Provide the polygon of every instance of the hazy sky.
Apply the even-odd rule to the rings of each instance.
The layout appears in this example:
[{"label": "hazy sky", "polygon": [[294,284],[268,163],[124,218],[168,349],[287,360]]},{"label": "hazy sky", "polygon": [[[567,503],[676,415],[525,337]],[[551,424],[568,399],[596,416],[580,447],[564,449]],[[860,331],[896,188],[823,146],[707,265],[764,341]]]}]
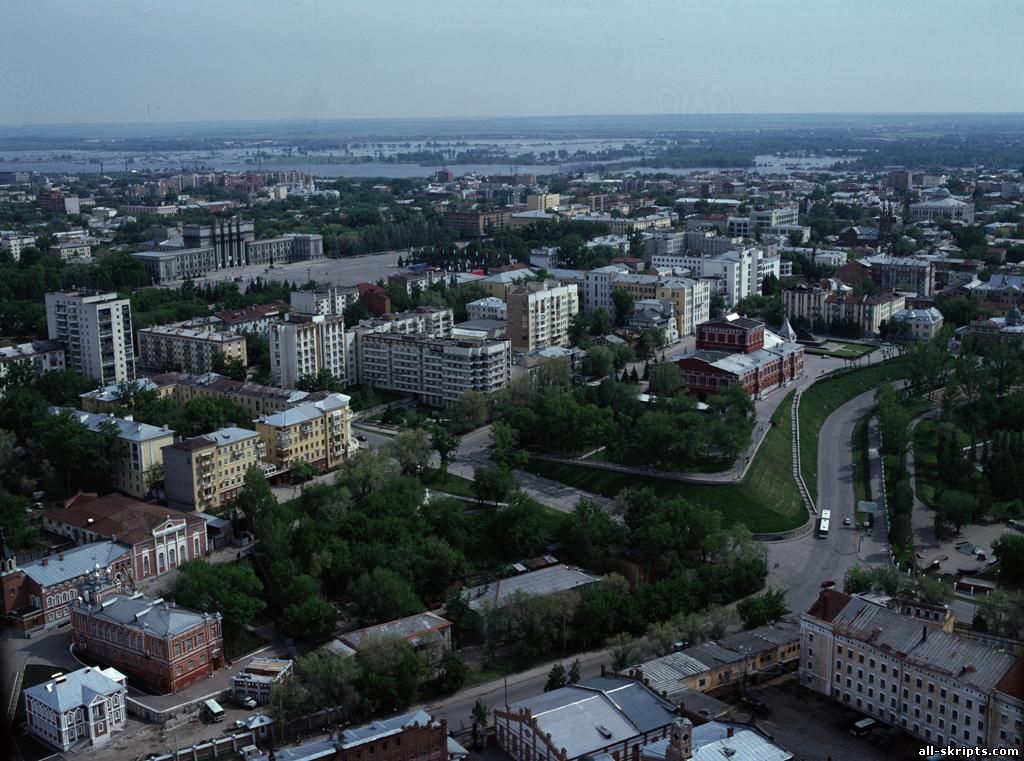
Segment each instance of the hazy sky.
[{"label": "hazy sky", "polygon": [[0,124],[28,123],[532,115],[773,112],[1024,111],[1023,0],[589,0],[249,0],[0,0]]}]

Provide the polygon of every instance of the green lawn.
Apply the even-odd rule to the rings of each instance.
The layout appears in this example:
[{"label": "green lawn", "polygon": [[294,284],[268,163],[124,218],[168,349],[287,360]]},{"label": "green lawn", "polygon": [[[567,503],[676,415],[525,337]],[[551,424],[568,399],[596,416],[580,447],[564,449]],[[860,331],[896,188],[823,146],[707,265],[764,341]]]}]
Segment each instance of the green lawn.
[{"label": "green lawn", "polygon": [[475,498],[472,488],[473,481],[451,473],[444,473],[438,469],[428,468],[422,475],[421,480],[424,485],[431,490],[464,497]]},{"label": "green lawn", "polygon": [[611,498],[627,487],[648,487],[663,496],[677,496],[712,507],[721,513],[724,527],[740,522],[756,533],[779,532],[799,527],[805,522],[807,515],[792,477],[791,430],[790,426],[792,398],[791,392],[773,415],[773,425],[745,479],[741,483],[718,485],[691,484],[652,477],[643,477],[570,465],[531,460],[528,468],[530,472]]},{"label": "green lawn", "polygon": [[840,370],[828,377],[813,384],[802,394],[799,411],[801,435],[800,447],[801,455],[801,469],[806,484],[813,498],[817,500],[817,463],[818,435],[825,420],[834,410],[851,399],[882,384],[906,377],[908,359],[898,358],[887,362],[850,370]]},{"label": "green lawn", "polygon": [[865,416],[858,421],[854,428],[852,439],[853,462],[854,468],[854,484],[855,500],[860,501],[871,501],[870,480],[870,471],[868,451],[868,429],[867,425],[869,417]]},{"label": "green lawn", "polygon": [[834,342],[830,342],[831,346],[828,348],[807,347],[805,351],[809,354],[828,356],[843,359],[861,357],[877,350],[877,346],[856,343]]}]

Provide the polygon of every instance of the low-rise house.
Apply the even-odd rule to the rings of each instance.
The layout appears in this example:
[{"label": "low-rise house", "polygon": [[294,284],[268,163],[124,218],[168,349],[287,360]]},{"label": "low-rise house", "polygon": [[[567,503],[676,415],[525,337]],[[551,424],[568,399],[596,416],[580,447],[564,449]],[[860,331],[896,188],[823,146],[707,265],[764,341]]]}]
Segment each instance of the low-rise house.
[{"label": "low-rise house", "polygon": [[71,609],[72,643],[75,651],[95,661],[113,666],[148,689],[161,694],[174,693],[206,677],[225,664],[220,614],[194,611],[160,599],[150,599],[137,594],[131,596],[115,595],[100,603],[85,601],[74,604]]},{"label": "low-rise house", "polygon": [[123,729],[126,719],[125,694],[125,676],[113,668],[102,669],[87,667],[64,675],[58,675],[43,683],[27,688],[24,693],[25,705],[25,725],[28,733],[62,753],[87,744],[95,746],[105,743],[113,733]]},{"label": "low-rise house", "polygon": [[16,364],[25,363],[37,377],[51,371],[65,370],[65,354],[63,346],[60,342],[48,340],[36,340],[26,343],[0,346],[0,381],[4,378]]},{"label": "low-rise house", "polygon": [[42,521],[46,529],[87,547],[100,540],[113,540],[131,547],[129,572],[133,581],[137,582],[160,576],[188,561],[205,557],[207,550],[207,533],[205,521],[195,515],[143,502],[118,494],[102,496],[80,494],[65,502],[64,507],[47,512]]},{"label": "low-rise house", "polygon": [[892,315],[891,322],[899,322],[906,326],[906,333],[902,334],[905,338],[914,341],[931,341],[941,330],[944,322],[942,313],[934,307],[923,309],[907,309],[901,310]]},{"label": "low-rise house", "polygon": [[292,660],[258,657],[252,659],[236,674],[231,678],[231,690],[233,699],[240,702],[250,698],[256,701],[260,705],[267,705],[270,701],[272,687],[286,678],[291,674],[293,665]]},{"label": "low-rise house", "polygon": [[578,682],[513,704],[505,710],[493,710],[498,745],[516,761],[570,761],[587,758],[605,758],[626,761],[637,756],[644,745],[668,736],[676,716],[675,707],[638,680],[618,677],[599,677]]},{"label": "low-rise house", "polygon": [[444,653],[452,648],[452,625],[450,621],[429,611],[339,635],[335,639],[352,653],[358,652],[362,649],[373,646],[374,642],[389,638],[398,637],[406,640],[414,649],[423,654],[429,666],[436,667]]},{"label": "low-rise house", "polygon": [[[794,757],[792,753],[778,746],[755,728],[747,725],[716,721],[711,721],[694,726],[684,719],[674,726],[669,737],[643,746],[638,754],[641,761],[788,761]],[[604,758],[595,761],[612,761]]]},{"label": "low-rise house", "polygon": [[[242,489],[246,472],[250,467],[263,464],[261,458],[265,448],[258,432],[236,427],[225,427],[209,433],[180,441],[164,448],[162,453],[165,478],[165,492],[168,505],[176,509],[203,512],[230,504]],[[277,469],[266,464],[263,471],[269,475]]]}]

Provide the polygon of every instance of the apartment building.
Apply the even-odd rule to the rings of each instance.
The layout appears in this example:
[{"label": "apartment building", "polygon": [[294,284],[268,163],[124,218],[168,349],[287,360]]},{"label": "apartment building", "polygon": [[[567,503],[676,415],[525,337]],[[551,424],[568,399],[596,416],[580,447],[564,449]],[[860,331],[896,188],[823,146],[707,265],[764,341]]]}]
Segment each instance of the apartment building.
[{"label": "apartment building", "polygon": [[188,322],[179,324],[154,326],[137,331],[139,366],[150,372],[180,371],[195,374],[212,372],[215,357],[222,354],[225,360],[237,359],[247,364],[246,341],[244,336],[216,329],[215,327],[198,325],[190,328]]},{"label": "apartment building", "polygon": [[288,305],[281,302],[276,303],[260,304],[237,310],[228,310],[216,312],[214,316],[219,322],[219,326],[225,330],[235,333],[253,333],[265,337],[269,335],[270,325],[283,317],[289,310]]},{"label": "apartment building", "polygon": [[359,301],[359,289],[355,286],[332,286],[324,288],[296,291],[292,291],[290,295],[290,301],[292,309],[300,313],[309,314],[332,315],[343,315],[346,309]]},{"label": "apartment building", "polygon": [[92,248],[89,242],[78,239],[71,239],[67,240],[62,240],[49,247],[49,253],[63,262],[91,261],[92,257]]},{"label": "apartment building", "polygon": [[13,261],[20,261],[21,255],[23,250],[30,247],[35,247],[37,240],[36,236],[32,235],[21,234],[13,232],[4,232],[0,237],[0,251],[7,252]]},{"label": "apartment building", "polygon": [[[246,473],[251,466],[262,466],[261,457],[265,448],[258,432],[236,427],[225,427],[210,433],[186,439],[164,448],[162,452],[165,477],[165,491],[168,505],[174,509],[203,512],[230,504],[242,489]],[[274,469],[269,466],[263,469],[272,473]]]},{"label": "apartment building", "polygon": [[70,673],[54,675],[49,681],[24,689],[25,725],[28,733],[45,744],[66,753],[79,744],[102,745],[115,733],[123,729],[126,719],[126,688],[124,675],[112,668],[104,669],[86,667]]},{"label": "apartment building", "polygon": [[653,299],[658,300],[669,300],[673,302],[676,325],[676,331],[679,336],[693,335],[698,325],[708,320],[710,313],[711,285],[710,281],[679,277],[663,277],[625,273],[611,276],[613,288],[621,288],[630,294],[636,302]]},{"label": "apartment building", "polygon": [[405,312],[386,314],[378,318],[362,321],[358,327],[365,331],[406,334],[418,334],[441,338],[451,338],[454,325],[454,314],[452,308],[442,307],[421,306]]},{"label": "apartment building", "polygon": [[443,216],[444,222],[455,234],[459,238],[481,238],[503,229],[510,224],[514,208],[503,208],[492,210],[465,210],[453,209],[446,212]]},{"label": "apartment building", "polygon": [[1024,664],[1018,656],[981,641],[945,631],[933,621],[901,613],[862,597],[845,595],[836,590],[823,590],[811,608],[800,616],[801,634],[800,681],[804,686],[879,721],[897,727],[930,745],[1000,748],[1020,748],[1024,718]]},{"label": "apartment building", "polygon": [[208,397],[229,399],[243,408],[251,419],[263,414],[270,414],[301,403],[317,401],[326,397],[329,392],[323,391],[309,392],[234,380],[215,373],[210,373],[199,376],[173,372],[154,376],[152,381],[156,387],[158,395],[166,395],[180,404],[185,404],[195,398]]},{"label": "apartment building", "polygon": [[133,252],[132,256],[143,265],[156,284],[189,278],[202,278],[208,273],[218,269],[218,256],[213,246],[192,248],[160,248]]},{"label": "apartment building", "polygon": [[376,387],[409,395],[430,406],[447,407],[454,403],[469,389],[491,394],[505,387],[509,382],[511,370],[511,350],[509,341],[489,339],[477,341],[426,336],[368,332],[357,334],[359,381]]},{"label": "apartment building", "polygon": [[265,447],[265,460],[279,471],[289,470],[297,461],[305,461],[319,470],[328,470],[342,463],[348,456],[352,442],[351,426],[352,414],[349,404],[350,397],[333,392],[322,400],[298,405],[271,415],[262,416],[255,421],[256,428]]},{"label": "apartment building", "polygon": [[913,341],[930,341],[937,335],[942,328],[944,321],[943,315],[937,308],[932,307],[925,309],[902,309],[891,315],[890,322],[898,321],[907,326],[905,337]]},{"label": "apartment building", "polygon": [[631,233],[672,227],[675,215],[673,212],[659,212],[653,214],[637,217],[615,217],[609,214],[588,214],[577,216],[575,221],[598,223],[607,225],[611,234],[626,235]]},{"label": "apartment building", "polygon": [[134,421],[131,415],[123,417],[58,407],[49,407],[49,413],[57,415],[70,415],[73,420],[96,434],[102,433],[108,425],[118,434],[118,456],[113,465],[112,482],[115,488],[134,497],[141,498],[148,494],[152,487],[154,480],[158,479],[162,460],[161,450],[174,442],[174,431],[166,427],[159,427]]},{"label": "apartment building", "polygon": [[512,350],[526,353],[552,346],[568,346],[570,342],[569,334],[573,319],[579,311],[579,293],[577,285],[563,285],[557,281],[532,282],[509,290],[507,298],[507,328]]},{"label": "apartment building", "polygon": [[624,265],[612,264],[586,271],[584,275],[584,282],[580,291],[582,295],[582,310],[589,315],[601,308],[610,315],[614,313],[614,305],[612,301],[612,293],[614,289],[613,281],[617,276],[627,274],[630,270]]},{"label": "apartment building", "polygon": [[864,336],[877,336],[880,332],[882,322],[890,320],[905,307],[906,298],[901,293],[889,292],[859,296],[854,294],[851,289],[838,289],[830,283],[826,287],[801,284],[782,291],[782,305],[786,315],[809,324],[812,330],[827,331],[836,324],[845,323],[845,327],[856,324]]},{"label": "apartment building", "polygon": [[447,276],[445,272],[439,269],[423,267],[418,267],[414,269],[408,269],[388,276],[388,285],[402,288],[410,297],[417,291],[422,292],[435,283],[443,283],[447,281]]},{"label": "apartment building", "polygon": [[345,359],[345,336],[343,315],[289,313],[284,320],[272,323],[269,330],[271,362],[271,376],[274,382],[293,389],[303,376],[314,375],[324,369],[340,380],[346,378]]},{"label": "apartment building", "polygon": [[71,609],[71,636],[74,650],[94,661],[112,666],[147,688],[159,694],[174,693],[206,677],[225,664],[220,614],[194,611],[160,599],[150,599],[140,594],[129,596],[115,595],[100,603],[85,601],[74,604]]},{"label": "apartment building", "polygon": [[135,379],[135,355],[132,340],[132,319],[129,299],[120,299],[116,293],[82,290],[48,293],[45,297],[49,338],[64,345],[66,367],[102,384],[116,383]]},{"label": "apartment building", "polygon": [[23,364],[31,369],[32,373],[38,377],[50,371],[65,369],[65,350],[60,342],[48,340],[37,340],[32,342],[0,347],[0,380],[4,379],[14,366]]},{"label": "apartment building", "polygon": [[469,320],[477,320],[484,319],[505,321],[507,316],[507,308],[505,302],[498,298],[491,296],[475,300],[466,304],[467,316]]}]

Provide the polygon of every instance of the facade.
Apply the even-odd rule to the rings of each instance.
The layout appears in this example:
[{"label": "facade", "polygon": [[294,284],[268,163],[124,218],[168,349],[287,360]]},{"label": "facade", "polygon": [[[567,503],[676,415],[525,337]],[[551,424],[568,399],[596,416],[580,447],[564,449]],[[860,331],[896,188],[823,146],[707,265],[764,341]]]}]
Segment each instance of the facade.
[{"label": "facade", "polygon": [[909,218],[911,222],[933,221],[947,218],[952,221],[967,224],[974,224],[974,203],[970,201],[963,201],[952,197],[948,193],[916,203],[909,204]]},{"label": "facade", "polygon": [[411,297],[417,290],[421,292],[438,282],[446,283],[446,273],[439,269],[424,268],[408,269],[388,276],[388,284],[401,288]]},{"label": "facade", "polygon": [[316,234],[287,234],[274,238],[245,241],[245,264],[252,265],[318,260],[324,258],[323,239],[322,235]]},{"label": "facade", "polygon": [[889,321],[899,321],[908,326],[907,338],[914,341],[928,341],[934,338],[941,329],[944,321],[942,314],[934,306],[926,309],[905,309],[895,312]]},{"label": "facade", "polygon": [[255,239],[254,222],[241,220],[238,216],[203,225],[182,225],[182,237],[185,248],[214,248],[218,268],[238,267],[247,264],[246,244]]},{"label": "facade", "polygon": [[321,289],[310,290],[292,291],[290,295],[291,308],[298,312],[306,314],[333,315],[343,315],[345,309],[359,301],[359,289],[354,286],[335,286],[331,285]]},{"label": "facade", "polygon": [[117,432],[118,442],[118,456],[113,468],[113,484],[118,490],[141,499],[150,492],[154,480],[159,480],[159,469],[162,463],[162,448],[173,444],[175,432],[168,428],[135,422],[131,415],[121,418],[110,415],[56,407],[51,407],[48,412],[58,415],[65,414],[94,433],[101,433],[107,425]]},{"label": "facade", "polygon": [[549,209],[553,209],[557,211],[561,203],[560,193],[537,193],[535,194],[528,194],[526,198],[527,209],[531,211],[546,211]]},{"label": "facade", "polygon": [[339,315],[289,313],[282,321],[271,323],[269,329],[271,364],[271,376],[274,382],[291,389],[306,375],[315,375],[322,370],[329,371],[335,378],[342,379],[346,377],[345,356],[344,317]]},{"label": "facade", "polygon": [[321,401],[300,404],[283,411],[259,418],[254,422],[265,449],[265,460],[279,471],[289,470],[297,461],[304,461],[319,470],[328,470],[342,463],[348,456],[352,442],[351,425],[352,414],[349,405],[350,397],[333,392]]},{"label": "facade", "polygon": [[98,605],[85,601],[73,605],[71,609],[72,645],[76,652],[98,662],[111,665],[148,689],[161,694],[174,693],[206,677],[225,664],[220,614],[200,613],[160,599],[150,599],[140,594],[130,596],[114,595]]},{"label": "facade", "polygon": [[224,329],[234,333],[253,333],[265,337],[269,334],[270,325],[278,320],[289,311],[288,305],[283,303],[271,303],[267,304],[260,304],[238,310],[229,310],[217,312],[214,315]]},{"label": "facade", "polygon": [[47,530],[83,545],[109,539],[131,547],[130,564],[127,570],[133,581],[142,581],[160,576],[188,561],[205,557],[207,552],[206,522],[197,516],[142,502],[117,494],[102,496],[80,494],[65,502],[64,507],[49,511],[44,515],[43,524]]},{"label": "facade", "polygon": [[15,365],[25,363],[37,377],[51,371],[65,369],[65,354],[63,346],[58,341],[44,340],[37,340],[32,342],[0,347],[0,379],[4,378]]},{"label": "facade", "polygon": [[218,268],[218,257],[215,249],[211,246],[195,248],[163,248],[135,252],[131,255],[141,262],[156,284],[187,278],[199,279]]},{"label": "facade", "polygon": [[358,327],[361,332],[370,331],[374,332],[419,335],[424,335],[437,338],[448,338],[452,336],[454,321],[453,309],[445,307],[420,306],[405,312],[386,314],[380,317],[362,321]]},{"label": "facade", "polygon": [[336,741],[330,743],[335,755],[319,756],[344,761],[365,761],[370,758],[376,761],[449,761],[450,740],[445,720],[436,720],[422,710],[412,712],[382,720],[375,721],[370,724],[341,730]]},{"label": "facade", "polygon": [[730,352],[751,353],[764,348],[765,340],[764,323],[734,314],[730,314],[722,318],[705,322],[697,327],[696,349],[701,350],[710,350]]},{"label": "facade", "polygon": [[526,353],[553,346],[567,346],[571,343],[569,335],[574,316],[580,311],[577,285],[563,285],[555,281],[545,281],[540,283],[532,283],[510,290],[507,299],[507,318],[508,334],[513,350]]},{"label": "facade", "polygon": [[250,467],[261,465],[261,455],[264,448],[258,432],[234,427],[219,429],[211,433],[183,440],[164,448],[162,453],[165,478],[165,492],[168,505],[178,510],[203,512],[229,504],[237,495],[243,486],[246,472]]},{"label": "facade", "polygon": [[37,238],[33,235],[28,235],[9,232],[5,232],[0,238],[0,251],[8,252],[13,261],[20,261],[21,256],[23,249],[36,246]]},{"label": "facade", "polygon": [[359,300],[373,315],[380,316],[391,312],[391,302],[389,293],[387,289],[372,283],[359,283],[357,286],[359,294]]},{"label": "facade", "polygon": [[675,343],[679,337],[675,316],[674,302],[670,300],[645,299],[634,302],[634,310],[627,320],[626,327],[640,331],[651,329],[660,330],[664,336],[667,344]]},{"label": "facade", "polygon": [[445,407],[455,403],[468,389],[476,390],[489,395],[507,386],[511,372],[511,348],[508,340],[479,340],[434,338],[429,336],[366,332],[357,332],[358,376],[360,383],[409,395],[430,406]]},{"label": "facade", "polygon": [[130,300],[118,298],[117,293],[94,291],[64,291],[45,294],[49,339],[58,341],[64,346],[66,367],[103,384],[117,383],[135,379],[135,356],[132,340],[132,324]]},{"label": "facade", "polygon": [[116,670],[87,667],[70,673],[56,676],[49,681],[25,689],[25,721],[27,732],[49,746],[65,752],[85,741],[94,746],[105,744],[112,734],[121,730],[126,722],[125,677]]},{"label": "facade", "polygon": [[612,300],[615,278],[628,273],[628,268],[622,265],[609,265],[585,271],[584,282],[580,288],[582,295],[582,310],[589,314],[602,309],[610,315],[614,314],[614,306]]},{"label": "facade", "polygon": [[849,262],[841,267],[837,273],[845,282],[855,285],[866,277],[871,279],[880,289],[890,291],[904,291],[916,294],[920,297],[933,297],[935,290],[935,268],[934,261],[909,257],[897,257],[881,255]]},{"label": "facade", "polygon": [[931,621],[900,613],[866,599],[825,589],[809,610],[801,616],[801,647],[800,682],[808,689],[828,697],[882,723],[897,727],[926,743],[938,746],[979,746],[991,748],[1020,748],[1024,715],[1024,673],[1019,656],[972,638],[949,633]]},{"label": "facade", "polygon": [[493,713],[498,745],[516,761],[570,761],[587,758],[614,759],[621,761],[638,758],[642,746],[667,737],[677,717],[675,707],[638,680],[618,677],[599,677],[582,681],[513,704],[505,710],[496,709]]},{"label": "facade", "polygon": [[444,222],[455,234],[459,238],[481,238],[503,229],[510,224],[513,209],[508,208],[485,211],[479,210],[451,210],[444,214]]},{"label": "facade", "polygon": [[180,404],[184,404],[193,399],[202,397],[223,398],[229,399],[243,408],[252,420],[258,416],[287,409],[297,404],[321,400],[330,394],[326,391],[309,392],[234,380],[215,373],[192,375],[181,373],[167,373],[154,376],[152,382],[156,385],[158,394],[170,397]]},{"label": "facade", "polygon": [[61,241],[49,247],[49,253],[63,262],[86,261],[90,261],[92,257],[92,249],[90,243],[80,240],[70,239]]},{"label": "facade", "polygon": [[475,320],[484,319],[505,321],[507,316],[507,308],[505,302],[498,298],[492,296],[479,299],[466,304],[467,314],[469,320]]},{"label": "facade", "polygon": [[259,705],[267,705],[270,701],[272,687],[286,678],[291,674],[293,664],[291,660],[257,657],[249,661],[231,680],[231,690],[232,698],[240,702],[250,698],[254,699]]},{"label": "facade", "polygon": [[155,326],[138,331],[139,366],[155,372],[177,371],[198,374],[212,372],[215,357],[220,354],[227,360],[237,359],[247,364],[246,343],[244,336],[208,327],[187,327],[183,324],[172,325]]},{"label": "facade", "polygon": [[126,544],[102,540],[83,546],[75,547],[19,565],[15,556],[6,545],[0,531],[0,543],[3,547],[3,568],[0,572],[0,589],[3,593],[2,609],[7,623],[24,634],[40,629],[48,629],[67,622],[70,604],[80,596],[84,585],[101,580],[107,588],[120,591],[130,578],[131,549]]},{"label": "facade", "polygon": [[801,284],[782,291],[782,303],[784,312],[788,317],[806,322],[815,330],[828,331],[834,323],[841,321],[858,325],[865,336],[875,336],[880,333],[882,322],[890,320],[905,307],[906,296],[892,292],[860,296],[854,295],[851,289],[836,290],[830,283],[828,288]]}]

